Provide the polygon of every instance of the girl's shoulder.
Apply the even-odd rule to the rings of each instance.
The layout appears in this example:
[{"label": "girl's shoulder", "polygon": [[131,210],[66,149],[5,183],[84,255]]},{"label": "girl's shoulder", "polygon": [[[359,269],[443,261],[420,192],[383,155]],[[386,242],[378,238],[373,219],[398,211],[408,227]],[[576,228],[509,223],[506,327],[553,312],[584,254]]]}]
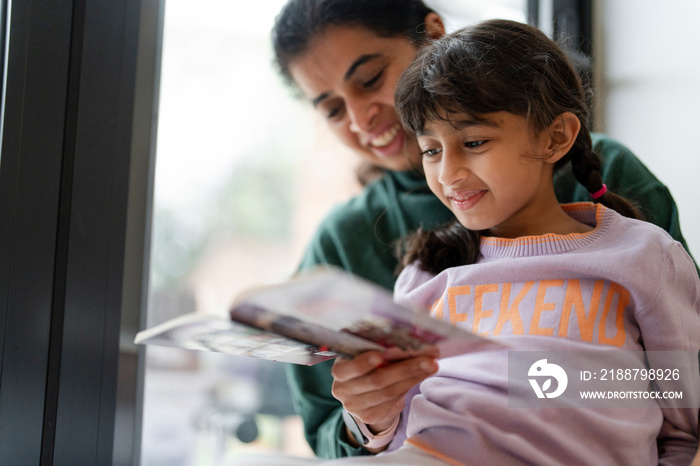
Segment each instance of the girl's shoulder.
[{"label": "girl's shoulder", "polygon": [[[602,207],[602,221],[605,226],[604,234],[594,248],[600,252],[601,259],[607,257],[608,263],[617,265],[611,269],[617,269],[625,275],[637,276],[641,279],[649,281],[649,287],[653,288],[661,281],[661,277],[673,270],[674,280],[691,283],[698,281],[697,269],[693,259],[681,243],[676,240],[666,231],[660,227],[650,222],[625,217],[610,209]],[[622,278],[618,276],[618,281],[622,282]]]},{"label": "girl's shoulder", "polygon": [[626,217],[609,208],[600,205],[598,216],[601,222],[604,222],[610,235],[627,240],[632,241],[637,244],[656,244],[666,248],[670,247],[678,242],[664,229],[648,221],[635,219]]},{"label": "girl's shoulder", "polygon": [[411,307],[429,308],[442,291],[441,285],[435,282],[437,278],[434,274],[428,272],[422,269],[419,262],[414,262],[403,269],[398,277],[394,287],[394,299],[397,303]]}]

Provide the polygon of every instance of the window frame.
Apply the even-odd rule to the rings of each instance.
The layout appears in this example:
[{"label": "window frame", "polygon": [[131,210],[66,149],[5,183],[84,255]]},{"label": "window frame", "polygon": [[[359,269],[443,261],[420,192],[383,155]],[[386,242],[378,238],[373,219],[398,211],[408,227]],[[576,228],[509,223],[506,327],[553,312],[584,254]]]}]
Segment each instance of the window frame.
[{"label": "window frame", "polygon": [[0,356],[0,464],[139,464],[140,419],[143,351],[132,344],[144,314],[154,157],[155,126],[164,0],[58,0],[54,2],[8,2],[8,26],[0,176]]}]

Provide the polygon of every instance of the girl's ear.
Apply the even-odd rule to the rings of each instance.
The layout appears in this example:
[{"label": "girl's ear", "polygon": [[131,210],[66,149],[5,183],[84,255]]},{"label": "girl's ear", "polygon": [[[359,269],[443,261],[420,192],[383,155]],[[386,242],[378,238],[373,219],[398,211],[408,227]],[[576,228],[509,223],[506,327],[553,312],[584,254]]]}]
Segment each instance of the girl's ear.
[{"label": "girl's ear", "polygon": [[552,155],[545,160],[551,164],[556,162],[567,154],[575,142],[579,133],[581,127],[581,123],[577,116],[570,112],[565,112],[555,119],[547,130],[549,137],[549,142],[548,153]]},{"label": "girl's ear", "polygon": [[438,14],[432,12],[426,15],[424,24],[428,38],[433,39],[438,39],[445,35],[445,28],[442,19]]}]

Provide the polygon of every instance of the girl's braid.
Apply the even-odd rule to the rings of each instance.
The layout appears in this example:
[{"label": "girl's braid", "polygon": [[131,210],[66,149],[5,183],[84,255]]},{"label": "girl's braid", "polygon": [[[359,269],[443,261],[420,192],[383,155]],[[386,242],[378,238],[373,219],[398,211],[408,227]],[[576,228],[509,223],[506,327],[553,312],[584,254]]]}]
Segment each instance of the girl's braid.
[{"label": "girl's braid", "polygon": [[612,209],[625,216],[637,219],[644,220],[644,216],[638,206],[633,202],[610,191],[604,184],[601,170],[602,166],[600,157],[593,151],[591,138],[589,131],[581,131],[578,136],[569,154],[573,173],[578,182],[584,186],[589,193],[597,193],[602,190],[603,194],[592,200]]}]

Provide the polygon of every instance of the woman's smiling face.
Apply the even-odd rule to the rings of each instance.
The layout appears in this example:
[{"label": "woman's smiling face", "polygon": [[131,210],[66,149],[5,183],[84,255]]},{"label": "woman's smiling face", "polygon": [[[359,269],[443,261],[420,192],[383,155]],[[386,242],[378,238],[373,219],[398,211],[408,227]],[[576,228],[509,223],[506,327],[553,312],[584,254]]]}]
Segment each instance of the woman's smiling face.
[{"label": "woman's smiling face", "polygon": [[394,92],[399,78],[417,54],[417,47],[409,39],[402,36],[382,37],[363,27],[343,26],[329,26],[314,37],[306,51],[291,63],[290,69],[292,77],[304,94],[325,118],[334,134],[346,145],[356,151],[370,163],[391,170],[406,170],[420,165],[419,149],[415,137],[402,129],[395,111]]}]

